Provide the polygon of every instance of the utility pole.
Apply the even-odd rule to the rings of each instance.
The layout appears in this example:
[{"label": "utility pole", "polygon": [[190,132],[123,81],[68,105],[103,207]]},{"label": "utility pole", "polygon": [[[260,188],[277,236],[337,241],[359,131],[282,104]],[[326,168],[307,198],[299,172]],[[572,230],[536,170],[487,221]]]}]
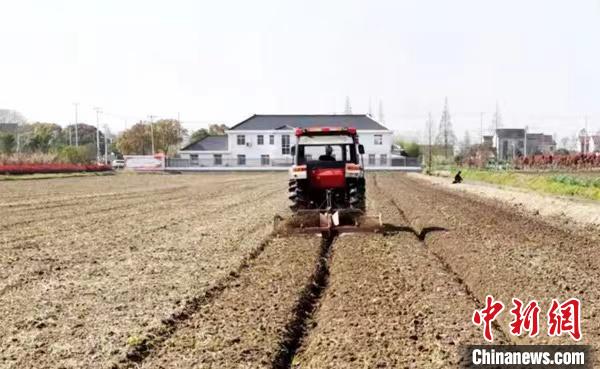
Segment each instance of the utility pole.
[{"label": "utility pole", "polygon": [[77,146],[79,145],[78,132],[78,107],[79,103],[74,103],[75,111],[75,145]]},{"label": "utility pole", "polygon": [[108,127],[105,123],[104,128],[104,150],[104,163],[107,164],[108,164],[108,144],[107,137]]},{"label": "utility pole", "polygon": [[524,156],[527,157],[527,134],[528,126],[526,125],[524,129]]},{"label": "utility pole", "polygon": [[483,128],[484,112],[481,112],[480,115],[480,143],[482,144],[484,143],[483,134]]},{"label": "utility pole", "polygon": [[[180,119],[180,114],[178,111],[177,116],[177,120],[179,129],[178,134],[178,138],[176,146],[177,150],[182,147],[183,138],[182,133],[182,125]],[[182,142],[179,142],[180,138]]]},{"label": "utility pole", "polygon": [[432,168],[432,134],[433,134],[432,130],[433,124],[433,120],[431,114],[429,112],[427,124],[428,132],[428,174],[431,174]]},{"label": "utility pole", "polygon": [[99,115],[100,115],[102,111],[100,107],[95,107],[94,109],[96,112],[97,123],[96,128],[97,128],[96,135],[97,156],[97,162],[101,161],[100,160],[100,141],[99,130]]},{"label": "utility pole", "polygon": [[154,133],[153,130],[153,119],[157,116],[151,115],[149,115],[148,118],[150,119],[151,137],[151,145],[152,155],[156,154],[155,153]]},{"label": "utility pole", "polygon": [[12,115],[13,117],[12,121],[17,123],[17,130],[16,134],[17,144],[17,154],[21,153],[20,152],[20,122],[17,122],[16,119],[15,113],[16,112],[12,111]]}]

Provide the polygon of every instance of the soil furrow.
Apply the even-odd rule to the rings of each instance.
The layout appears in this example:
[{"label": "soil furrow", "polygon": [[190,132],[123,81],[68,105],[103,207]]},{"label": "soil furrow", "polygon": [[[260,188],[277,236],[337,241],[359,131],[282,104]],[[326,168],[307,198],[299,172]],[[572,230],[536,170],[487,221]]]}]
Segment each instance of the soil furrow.
[{"label": "soil furrow", "polygon": [[[388,235],[343,235],[334,243],[334,253],[331,261],[329,283],[314,318],[314,326],[292,363],[292,368],[367,368],[376,367],[399,368],[441,368],[458,367],[461,358],[459,345],[479,343],[483,342],[480,330],[470,322],[473,311],[478,307],[462,285],[454,277],[423,245],[407,221],[384,194],[378,191],[371,179],[368,189],[369,209],[381,212],[385,221],[394,229],[402,230]],[[499,336],[497,342],[506,342]]]},{"label": "soil furrow", "polygon": [[279,356],[281,339],[287,332],[287,323],[294,317],[294,310],[297,306],[298,293],[311,278],[312,266],[320,262],[319,239],[315,237],[310,239],[295,237],[273,239],[262,253],[248,264],[210,304],[206,304],[178,328],[176,332],[152,352],[141,364],[142,368],[196,367],[205,368],[270,368],[274,359]]},{"label": "soil furrow", "polygon": [[598,243],[577,231],[568,231],[530,217],[526,217],[502,204],[452,192],[448,192],[424,182],[401,175],[379,175],[379,182],[397,202],[401,203],[416,227],[440,226],[450,231],[432,233],[425,238],[428,248],[453,270],[479,301],[484,301],[486,295],[490,294],[510,307],[513,297],[526,301],[537,300],[542,308],[541,320],[542,334],[534,338],[512,336],[508,332],[511,315],[505,312],[497,321],[506,337],[515,343],[531,344],[556,343],[574,343],[569,337],[548,337],[546,328],[547,324],[545,315],[552,299],[565,300],[577,296],[582,302],[582,326],[584,330],[583,341],[597,346],[600,341],[600,320],[593,305],[600,297],[600,290],[594,282],[600,278],[600,264],[597,259],[588,257],[598,252]]},{"label": "soil furrow", "polygon": [[304,338],[308,334],[310,329],[309,324],[318,305],[320,299],[327,286],[329,277],[329,265],[334,237],[322,239],[320,253],[315,270],[310,279],[303,289],[297,302],[293,310],[292,319],[286,324],[285,333],[281,339],[280,346],[278,353],[273,360],[272,369],[284,369],[291,368],[293,363],[294,358]]},{"label": "soil furrow", "polygon": [[[58,222],[52,227],[41,229],[44,235],[32,241],[31,247],[13,251],[0,247],[1,273],[9,273],[14,284],[4,291],[0,303],[0,368],[57,368],[104,367],[124,357],[129,342],[162,325],[161,321],[193,306],[194,297],[198,298],[224,278],[252,252],[270,232],[272,215],[285,207],[285,192],[277,190],[285,187],[285,178],[279,175],[267,174],[249,176],[246,182],[243,174],[215,176],[169,176],[166,182],[164,176],[127,176],[127,191],[136,186],[156,188],[176,184],[190,186],[184,192],[193,195],[188,201],[169,199],[158,206],[148,206],[153,201],[132,202],[132,208],[113,211],[113,217],[98,218],[95,214],[86,214],[70,220],[88,226],[72,231],[63,230]],[[61,186],[77,186],[78,178],[71,182],[61,181],[60,193],[66,191]],[[98,180],[95,185],[105,186],[105,182]],[[86,186],[93,189],[93,185],[86,179]],[[106,204],[110,207],[122,200]],[[127,218],[118,217],[126,212]],[[223,179],[223,184],[213,178]],[[237,178],[232,183],[228,178]]]},{"label": "soil furrow", "polygon": [[[428,247],[426,239],[428,233],[433,230],[438,231],[443,231],[447,232],[448,230],[442,227],[436,226],[425,227],[418,230],[415,229],[410,219],[403,210],[394,199],[390,197],[389,193],[374,181],[375,186],[377,191],[382,197],[390,199],[389,201],[398,212],[401,219],[409,224],[413,234],[424,247],[428,253],[434,257],[439,263],[441,267],[464,291],[467,296],[472,300],[475,307],[483,306],[483,303],[477,297],[463,279],[442,256],[438,254],[435,250]],[[501,336],[501,340],[505,342],[510,342],[510,338],[496,320],[493,323],[496,330],[496,334]]]}]

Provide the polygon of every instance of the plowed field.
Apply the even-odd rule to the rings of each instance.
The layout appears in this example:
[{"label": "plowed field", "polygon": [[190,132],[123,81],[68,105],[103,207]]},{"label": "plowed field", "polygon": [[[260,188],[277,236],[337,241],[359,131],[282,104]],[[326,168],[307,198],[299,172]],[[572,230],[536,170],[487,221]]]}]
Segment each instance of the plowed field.
[{"label": "plowed field", "polygon": [[580,298],[582,305],[582,343],[600,347],[600,259],[596,258],[600,245],[597,233],[552,226],[540,217],[529,218],[506,205],[463,194],[451,193],[420,180],[393,173],[368,173],[368,212],[382,214],[387,230],[386,234],[344,234],[329,240],[313,235],[283,237],[271,233],[274,214],[289,216],[285,174],[206,174],[190,175],[123,175],[119,176],[0,182],[0,368],[458,368],[461,344],[484,344],[482,329],[470,321],[475,309],[481,309],[488,294],[510,306],[512,298],[538,301],[542,307],[540,335],[530,339],[509,334],[510,314],[506,310],[492,326],[495,344],[575,343],[568,336],[548,337],[545,313],[552,299]]}]

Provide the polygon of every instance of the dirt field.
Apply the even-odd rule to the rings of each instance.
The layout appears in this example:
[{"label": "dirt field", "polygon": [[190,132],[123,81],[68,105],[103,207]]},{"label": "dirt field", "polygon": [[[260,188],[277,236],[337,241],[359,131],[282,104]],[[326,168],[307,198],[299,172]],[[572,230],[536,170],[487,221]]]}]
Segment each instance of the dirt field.
[{"label": "dirt field", "polygon": [[545,313],[552,299],[581,298],[583,341],[598,350],[600,339],[600,262],[594,257],[600,243],[597,235],[579,230],[573,231],[545,222],[541,216],[528,218],[510,206],[445,189],[403,174],[368,173],[368,211],[382,213],[389,234],[342,235],[329,242],[316,236],[279,237],[271,233],[274,214],[289,215],[285,174],[259,174],[125,175],[3,182],[0,187],[0,368],[445,368],[458,366],[460,344],[484,344],[481,328],[470,323],[475,309],[481,309],[488,293],[509,305],[514,296],[526,301],[536,298],[542,306],[541,334],[534,338],[519,338],[509,335],[510,314],[505,312],[493,329],[496,343],[574,343],[567,337],[551,338],[546,335]]}]

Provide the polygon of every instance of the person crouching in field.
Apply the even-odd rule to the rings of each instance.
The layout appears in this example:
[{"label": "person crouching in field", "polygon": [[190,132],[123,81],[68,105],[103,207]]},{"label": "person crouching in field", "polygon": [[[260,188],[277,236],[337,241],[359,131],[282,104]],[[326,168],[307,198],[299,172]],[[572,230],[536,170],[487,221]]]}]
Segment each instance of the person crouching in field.
[{"label": "person crouching in field", "polygon": [[454,180],[452,183],[455,184],[461,183],[463,180],[463,178],[461,176],[461,171],[457,171],[459,172],[455,175]]}]

